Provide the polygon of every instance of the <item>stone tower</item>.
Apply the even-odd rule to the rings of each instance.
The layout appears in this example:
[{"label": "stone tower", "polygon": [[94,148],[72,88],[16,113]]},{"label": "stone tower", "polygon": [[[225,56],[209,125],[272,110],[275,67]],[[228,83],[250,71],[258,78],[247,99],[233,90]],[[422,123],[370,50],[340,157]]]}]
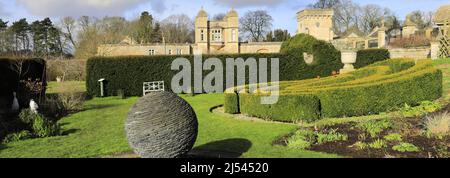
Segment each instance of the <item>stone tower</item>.
[{"label": "stone tower", "polygon": [[202,8],[199,12],[196,18],[195,23],[195,41],[197,50],[201,50],[205,53],[210,54],[238,53],[239,53],[239,26],[238,13],[233,9],[229,11],[223,19],[216,21],[209,21],[207,13]]},{"label": "stone tower", "polygon": [[331,9],[308,9],[298,12],[297,15],[298,27],[297,34],[303,33],[308,34],[320,40],[328,41],[332,41],[334,37],[333,26],[333,21],[334,11]]},{"label": "stone tower", "polygon": [[208,23],[209,25],[208,18],[208,14],[203,10],[203,6],[202,9],[199,11],[195,21],[195,42],[197,49],[198,50],[202,50],[203,53],[209,53],[209,43],[208,45],[209,38]]}]

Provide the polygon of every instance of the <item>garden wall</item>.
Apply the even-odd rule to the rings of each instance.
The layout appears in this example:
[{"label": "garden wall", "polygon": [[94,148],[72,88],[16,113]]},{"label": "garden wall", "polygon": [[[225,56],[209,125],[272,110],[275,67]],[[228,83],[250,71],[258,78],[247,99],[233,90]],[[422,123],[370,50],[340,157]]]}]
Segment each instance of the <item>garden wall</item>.
[{"label": "garden wall", "polygon": [[430,48],[395,48],[393,49],[389,49],[389,51],[391,58],[403,58],[420,59],[426,59],[430,57],[430,52],[431,52]]}]

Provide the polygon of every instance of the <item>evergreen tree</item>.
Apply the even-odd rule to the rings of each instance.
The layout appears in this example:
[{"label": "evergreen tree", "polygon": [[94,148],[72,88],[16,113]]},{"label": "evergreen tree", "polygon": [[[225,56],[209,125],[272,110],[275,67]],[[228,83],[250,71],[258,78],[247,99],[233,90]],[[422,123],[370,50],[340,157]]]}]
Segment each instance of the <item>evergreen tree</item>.
[{"label": "evergreen tree", "polygon": [[281,42],[288,40],[291,37],[289,32],[287,31],[289,30],[287,30],[278,29],[274,31],[274,40],[272,41]]},{"label": "evergreen tree", "polygon": [[141,14],[141,15],[139,19],[135,28],[134,38],[137,42],[141,44],[150,43],[152,42],[153,24],[153,18],[151,14],[149,12],[145,11]]},{"label": "evergreen tree", "polygon": [[8,25],[7,27],[8,22],[6,22],[1,19],[0,20],[0,53],[6,52],[7,50],[7,42],[6,37],[7,39],[6,35],[7,35],[6,31],[8,27]]},{"label": "evergreen tree", "polygon": [[29,51],[30,47],[30,42],[28,34],[29,32],[29,25],[25,18],[23,18],[18,21],[14,22],[13,23],[11,27],[12,32],[14,37],[14,46],[15,52],[20,52],[21,50],[25,51]]},{"label": "evergreen tree", "polygon": [[157,23],[156,22],[155,27],[152,34],[152,42],[155,43],[159,43],[163,42],[162,37],[162,32],[161,27],[159,23]]}]

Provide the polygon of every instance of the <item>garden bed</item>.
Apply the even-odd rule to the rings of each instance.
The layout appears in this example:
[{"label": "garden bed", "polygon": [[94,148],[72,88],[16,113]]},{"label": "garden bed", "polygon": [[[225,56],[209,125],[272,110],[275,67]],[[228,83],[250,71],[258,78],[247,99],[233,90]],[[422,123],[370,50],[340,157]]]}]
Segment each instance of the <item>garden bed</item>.
[{"label": "garden bed", "polygon": [[[425,124],[427,117],[409,117],[411,118],[391,119],[386,119],[386,127],[379,130],[379,132],[372,136],[361,126],[365,123],[357,123],[353,122],[338,124],[330,126],[324,126],[321,128],[315,127],[305,128],[306,132],[327,135],[336,135],[335,133],[345,135],[345,139],[335,139],[338,141],[331,141],[324,143],[318,144],[318,139],[313,140],[307,150],[336,154],[349,157],[362,158],[446,158],[450,157],[450,136],[437,137],[425,135]],[[295,134],[293,133],[275,141],[274,145],[282,145],[290,147],[290,143]],[[431,117],[442,114],[450,111],[450,104],[442,109],[427,116]],[[384,121],[372,122],[372,126],[364,128],[374,128]]]}]

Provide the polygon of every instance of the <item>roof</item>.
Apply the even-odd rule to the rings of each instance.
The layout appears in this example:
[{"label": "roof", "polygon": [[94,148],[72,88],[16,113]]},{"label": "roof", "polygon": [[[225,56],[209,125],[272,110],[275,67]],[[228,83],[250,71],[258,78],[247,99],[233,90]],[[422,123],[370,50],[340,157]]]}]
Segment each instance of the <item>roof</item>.
[{"label": "roof", "polygon": [[450,5],[444,5],[446,6],[441,6],[437,11],[435,14],[433,19],[435,23],[440,24],[442,24],[446,22],[447,21],[449,21],[450,23]]},{"label": "roof", "polygon": [[406,17],[405,26],[417,26],[417,24],[412,21],[411,18],[411,14]]},{"label": "roof", "polygon": [[344,35],[344,38],[346,38],[350,36],[351,34],[355,34],[359,37],[364,37],[365,35],[364,33],[360,31],[357,27],[353,27],[349,28],[346,32],[345,30],[343,37]]},{"label": "roof", "polygon": [[296,14],[301,15],[334,15],[334,10],[332,9],[306,9],[301,11],[300,11]]},{"label": "roof", "polygon": [[200,11],[198,13],[197,17],[207,17],[208,16],[206,12],[205,10],[204,12],[203,6]]},{"label": "roof", "polygon": [[233,9],[235,8],[231,9],[227,14],[227,17],[238,17],[238,13]]}]

